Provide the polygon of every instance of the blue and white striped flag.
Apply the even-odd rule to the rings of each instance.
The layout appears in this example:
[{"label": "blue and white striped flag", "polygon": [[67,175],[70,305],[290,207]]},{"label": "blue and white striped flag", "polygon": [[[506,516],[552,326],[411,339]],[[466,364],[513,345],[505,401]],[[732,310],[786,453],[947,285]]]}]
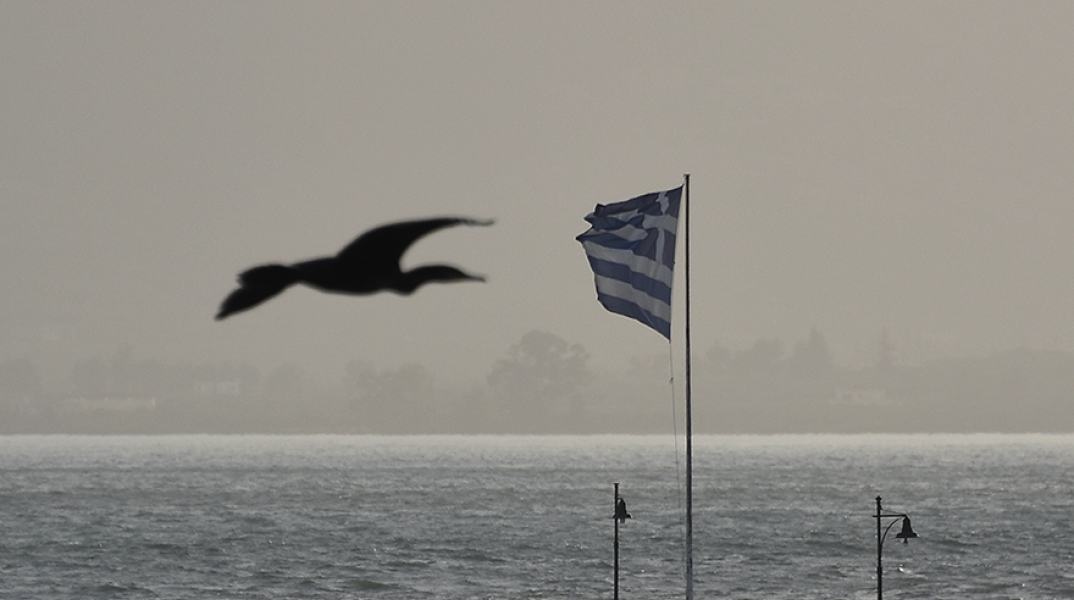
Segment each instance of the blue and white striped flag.
[{"label": "blue and white striped flag", "polygon": [[671,332],[671,298],[678,217],[682,186],[671,190],[652,193],[609,205],[597,205],[593,212],[585,217],[592,227],[576,238],[583,246],[594,273],[598,299],[607,310],[633,318],[649,326],[670,340]]}]

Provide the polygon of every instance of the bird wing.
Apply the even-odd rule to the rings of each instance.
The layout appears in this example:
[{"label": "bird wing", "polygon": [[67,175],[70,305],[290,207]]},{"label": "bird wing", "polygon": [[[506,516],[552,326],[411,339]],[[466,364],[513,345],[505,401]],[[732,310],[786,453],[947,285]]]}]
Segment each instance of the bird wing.
[{"label": "bird wing", "polygon": [[493,221],[483,221],[458,217],[445,217],[401,222],[384,225],[365,232],[340,251],[337,256],[338,261],[359,264],[395,265],[396,270],[403,253],[419,238],[439,229],[460,224],[475,225],[490,225]]}]

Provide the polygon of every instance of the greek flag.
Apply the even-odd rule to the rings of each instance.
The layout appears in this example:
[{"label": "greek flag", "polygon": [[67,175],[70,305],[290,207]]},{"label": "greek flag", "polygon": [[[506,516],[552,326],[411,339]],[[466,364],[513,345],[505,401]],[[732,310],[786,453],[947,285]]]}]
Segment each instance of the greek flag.
[{"label": "greek flag", "polygon": [[585,218],[591,225],[590,229],[575,238],[582,244],[594,273],[598,300],[607,310],[633,318],[654,329],[670,340],[672,283],[679,208],[683,187],[652,193],[605,206],[600,204]]}]

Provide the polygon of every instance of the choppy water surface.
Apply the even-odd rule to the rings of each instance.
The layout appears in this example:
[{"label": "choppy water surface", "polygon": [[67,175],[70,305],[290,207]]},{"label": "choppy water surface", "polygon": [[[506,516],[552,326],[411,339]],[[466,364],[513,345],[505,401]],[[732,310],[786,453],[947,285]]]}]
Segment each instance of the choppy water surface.
[{"label": "choppy water surface", "polygon": [[[617,481],[634,517],[621,528],[621,598],[683,598],[683,464],[670,437],[450,437],[284,436],[66,437],[0,436],[0,597],[14,598],[612,598],[613,483]],[[876,590],[875,496],[883,495],[885,510],[909,513],[920,538],[903,545],[891,536],[883,546],[885,598],[1072,598],[1074,588],[1074,436],[703,436],[695,439],[694,502],[696,594],[698,598],[875,598]]]}]

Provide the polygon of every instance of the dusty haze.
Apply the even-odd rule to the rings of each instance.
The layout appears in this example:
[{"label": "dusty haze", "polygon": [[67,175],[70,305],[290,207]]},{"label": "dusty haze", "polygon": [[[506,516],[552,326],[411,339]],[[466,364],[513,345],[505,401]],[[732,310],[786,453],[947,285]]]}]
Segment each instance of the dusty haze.
[{"label": "dusty haze", "polygon": [[[1016,349],[1061,354],[1074,352],[1074,279],[1069,276],[1074,224],[1074,5],[1063,2],[809,2],[525,2],[244,3],[4,2],[0,6],[0,274],[0,362],[36,365],[45,384],[63,394],[79,361],[126,352],[167,365],[229,362],[269,372],[291,364],[314,381],[342,382],[354,364],[382,373],[419,363],[437,380],[464,386],[487,377],[528,332],[541,331],[585,348],[594,373],[615,373],[668,350],[660,335],[600,308],[577,236],[592,206],[678,185],[691,172],[693,338],[699,356],[716,345],[744,353],[760,339],[782,339],[789,355],[796,342],[822,332],[835,364],[850,371],[877,366],[880,335],[886,331],[899,365],[1002,354]],[[297,260],[333,253],[363,230],[386,221],[445,214],[497,219],[494,227],[443,230],[419,242],[405,257],[405,266],[441,260],[487,276],[488,283],[428,286],[409,298],[328,296],[301,287],[221,323],[211,318],[240,270],[260,262]]]}]

